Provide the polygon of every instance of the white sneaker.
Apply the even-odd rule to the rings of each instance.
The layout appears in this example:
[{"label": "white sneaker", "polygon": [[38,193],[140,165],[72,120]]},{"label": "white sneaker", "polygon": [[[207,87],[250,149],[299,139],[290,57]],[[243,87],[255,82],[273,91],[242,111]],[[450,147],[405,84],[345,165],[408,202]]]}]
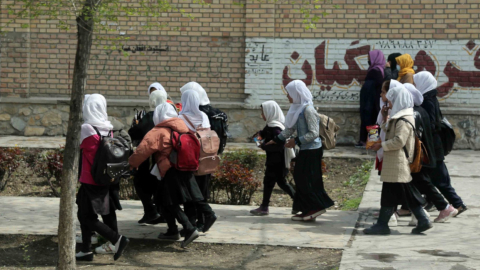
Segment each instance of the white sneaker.
[{"label": "white sneaker", "polygon": [[396,227],[398,226],[398,222],[397,221],[398,217],[396,213],[394,213],[390,218],[389,223],[388,221],[388,226],[391,227]]},{"label": "white sneaker", "polygon": [[[97,244],[98,242],[98,238],[96,234],[92,236],[91,239],[91,244]],[[76,236],[76,243],[81,244],[83,243],[82,235],[78,235],[80,236]]]},{"label": "white sneaker", "polygon": [[[411,220],[408,225],[410,226],[414,226],[416,227],[418,223],[418,221],[413,213],[412,212]],[[428,218],[430,218],[430,214],[424,209],[423,210]]]},{"label": "white sneaker", "polygon": [[115,254],[116,246],[109,242],[106,243],[96,248],[95,251],[98,254]]}]

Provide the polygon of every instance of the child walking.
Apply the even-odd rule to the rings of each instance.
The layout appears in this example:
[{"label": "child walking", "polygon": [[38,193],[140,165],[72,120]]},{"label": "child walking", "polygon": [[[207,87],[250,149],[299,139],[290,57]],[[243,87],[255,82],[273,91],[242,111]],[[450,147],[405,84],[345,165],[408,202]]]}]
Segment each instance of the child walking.
[{"label": "child walking", "polygon": [[263,130],[259,131],[255,136],[259,137],[263,142],[259,147],[266,152],[266,164],[264,180],[263,201],[259,208],[250,211],[251,214],[259,216],[269,215],[269,211],[268,207],[270,202],[271,195],[276,184],[293,199],[295,192],[292,186],[286,182],[286,177],[288,170],[286,166],[295,153],[287,155],[285,151],[293,152],[292,148],[286,150],[283,143],[266,145],[285,129],[284,123],[285,119],[284,115],[279,105],[274,101],[268,101],[261,104],[262,118],[266,121],[266,125]]},{"label": "child walking", "polygon": [[[82,234],[82,244],[81,251],[76,254],[76,261],[93,261],[93,255],[91,251],[92,232],[96,232],[113,244],[112,251],[115,260],[119,259],[130,240],[118,233],[117,219],[115,211],[120,208],[120,203],[117,196],[113,196],[109,186],[102,186],[97,184],[94,180],[91,174],[91,169],[100,141],[100,136],[107,136],[114,126],[108,120],[106,101],[102,95],[96,94],[85,96],[85,102],[83,108],[83,113],[84,123],[81,128],[80,148],[82,152],[81,159],[81,170],[79,180],[81,184],[80,188],[77,194],[76,202],[78,206],[78,218],[80,223]],[[103,223],[99,221],[98,215],[102,215]]]}]

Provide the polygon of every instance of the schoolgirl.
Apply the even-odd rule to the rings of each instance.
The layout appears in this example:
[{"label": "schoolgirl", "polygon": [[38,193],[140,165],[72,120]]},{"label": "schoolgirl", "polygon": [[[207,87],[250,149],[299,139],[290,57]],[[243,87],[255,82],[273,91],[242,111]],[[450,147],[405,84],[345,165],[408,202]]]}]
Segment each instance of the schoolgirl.
[{"label": "schoolgirl", "polygon": [[[76,255],[76,259],[80,261],[93,261],[93,255],[91,251],[92,232],[96,232],[109,241],[104,247],[108,247],[110,252],[105,251],[100,253],[114,253],[114,261],[120,257],[127,246],[129,242],[128,238],[119,234],[115,210],[121,208],[118,197],[111,194],[109,186],[103,186],[96,184],[91,174],[91,167],[101,139],[97,132],[102,136],[107,136],[113,128],[112,124],[108,120],[106,100],[102,95],[96,94],[91,95],[86,95],[83,107],[83,115],[84,123],[81,128],[80,147],[82,153],[81,158],[81,167],[79,181],[81,185],[77,195],[76,202],[78,206],[78,217],[82,233],[82,239],[81,250]],[[98,215],[102,215],[103,223],[98,220]]]},{"label": "schoolgirl", "polygon": [[186,209],[190,205],[203,199],[192,172],[179,171],[171,166],[169,158],[172,149],[171,132],[187,133],[189,130],[183,121],[178,118],[174,107],[167,103],[163,103],[156,107],[153,117],[155,127],[147,133],[142,141],[133,154],[129,159],[130,166],[137,169],[145,160],[154,155],[157,168],[151,172],[155,172],[161,181],[158,190],[161,203],[168,226],[167,232],[159,235],[159,239],[170,240],[178,240],[180,237],[175,219],[182,225],[185,232],[185,238],[181,247],[185,247],[198,237],[199,235],[196,229],[189,221],[188,217],[180,207],[182,203]]},{"label": "schoolgirl", "polygon": [[[377,223],[370,228],[364,230],[364,234],[390,234],[390,229],[388,223],[398,204],[406,203],[418,220],[418,224],[412,231],[412,233],[420,233],[433,227],[422,206],[426,202],[417,189],[411,183],[410,169],[409,165],[413,157],[414,147],[414,133],[413,100],[411,94],[401,84],[400,86],[392,88],[386,94],[389,106],[383,108],[384,123],[382,123],[382,129],[386,130],[385,141],[374,144],[370,149],[377,151],[382,148],[384,152],[381,176],[381,180],[383,183],[381,197],[381,207],[379,217]],[[391,109],[390,118],[387,118],[387,113]]]},{"label": "schoolgirl", "polygon": [[[277,144],[285,144],[285,148],[294,148],[296,144],[300,149],[298,156],[296,158],[295,166],[293,175],[296,187],[296,192],[294,198],[292,213],[300,213],[293,216],[291,220],[298,221],[309,221],[313,220],[320,215],[326,212],[326,209],[333,206],[333,202],[325,191],[322,176],[322,169],[321,162],[323,155],[322,143],[319,134],[319,118],[313,106],[312,96],[310,91],[302,80],[294,80],[287,85],[286,89],[288,93],[287,97],[291,105],[286,117],[285,126],[287,128],[266,145]],[[296,133],[295,139],[290,137]]]},{"label": "schoolgirl", "polygon": [[268,206],[270,202],[270,198],[276,183],[284,191],[293,199],[294,197],[295,191],[291,185],[287,183],[286,178],[288,171],[286,165],[290,163],[290,160],[285,160],[294,156],[294,153],[286,156],[285,151],[293,152],[294,151],[290,148],[285,149],[284,144],[273,144],[267,145],[273,138],[281,133],[285,128],[284,124],[285,118],[280,106],[274,100],[265,102],[261,104],[262,118],[266,121],[266,125],[263,130],[260,131],[255,135],[260,137],[264,141],[259,147],[266,152],[265,175],[263,185],[263,201],[259,208],[250,211],[251,214],[260,216],[269,214]]}]

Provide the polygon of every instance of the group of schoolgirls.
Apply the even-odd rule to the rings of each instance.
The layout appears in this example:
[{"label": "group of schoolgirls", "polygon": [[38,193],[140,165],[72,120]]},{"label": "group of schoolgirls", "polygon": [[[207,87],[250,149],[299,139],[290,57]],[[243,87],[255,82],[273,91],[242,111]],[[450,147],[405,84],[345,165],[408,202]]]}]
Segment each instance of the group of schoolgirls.
[{"label": "group of schoolgirls", "polygon": [[[381,110],[376,121],[381,127],[380,137],[382,141],[372,145],[370,149],[377,151],[376,165],[383,183],[380,202],[381,206],[377,223],[363,231],[367,234],[384,235],[390,234],[390,227],[397,226],[397,220],[399,216],[413,215],[409,225],[416,227],[412,230],[412,234],[419,234],[434,227],[424,206],[429,202],[433,203],[439,212],[439,216],[433,222],[438,223],[445,223],[449,218],[457,216],[467,210],[466,206],[457,194],[451,185],[450,177],[444,162],[444,152],[440,135],[440,128],[442,117],[437,96],[437,82],[434,76],[428,71],[423,71],[416,74],[413,70],[413,59],[407,54],[403,55],[395,54],[395,58],[389,58],[389,65],[398,68],[398,80],[388,79],[382,84],[380,104]],[[424,146],[424,153],[427,158],[422,159],[421,169],[412,173],[411,166],[416,154],[420,153],[417,148],[419,144],[416,140],[420,141]],[[398,205],[403,205],[401,210],[397,211]],[[379,69],[383,69],[385,65],[379,65]]]},{"label": "group of schoolgirls", "polygon": [[[322,175],[322,161],[323,153],[322,142],[319,131],[320,125],[320,119],[313,105],[313,98],[311,92],[302,80],[294,80],[285,87],[290,104],[290,109],[285,117],[279,105],[274,101],[268,101],[261,104],[261,114],[266,123],[265,128],[254,135],[254,139],[259,142],[257,146],[266,151],[266,166],[264,180],[263,201],[259,208],[251,210],[250,214],[261,216],[270,214],[268,207],[275,183],[293,199],[292,215],[291,219],[295,221],[312,221],[325,212],[327,208],[332,207],[334,203],[325,190]],[[294,161],[293,176],[296,190],[287,182],[286,177],[291,161]],[[296,157],[294,147],[300,148]]]},{"label": "group of schoolgirls", "polygon": [[[144,207],[144,214],[139,224],[155,224],[165,221],[168,226],[167,232],[159,234],[158,238],[164,240],[178,240],[184,235],[183,248],[199,237],[199,231],[207,232],[215,222],[217,217],[207,201],[211,175],[195,176],[193,172],[177,170],[170,161],[170,155],[172,151],[172,132],[183,134],[210,129],[209,117],[202,111],[219,112],[211,106],[206,92],[197,82],[190,82],[181,88],[181,104],[175,104],[169,99],[165,90],[159,83],[151,84],[148,90],[151,111],[147,113],[140,119],[136,119],[128,133],[128,140],[138,144],[128,161],[134,174],[134,185]],[[91,168],[102,136],[109,136],[114,128],[109,120],[105,98],[100,94],[86,95],[83,108],[84,123],[81,129],[81,144],[82,160],[79,179],[81,186],[77,195],[78,214],[82,235],[76,238],[82,249],[75,255],[78,261],[93,261],[91,245],[98,242],[97,233],[107,240],[107,243],[94,249],[97,254],[113,254],[115,260],[119,259],[129,242],[128,238],[119,234],[115,211],[121,209],[118,193],[118,185],[101,186],[92,179]],[[177,227],[176,221],[184,227],[180,232]],[[103,222],[99,222],[98,215],[102,216]]]}]

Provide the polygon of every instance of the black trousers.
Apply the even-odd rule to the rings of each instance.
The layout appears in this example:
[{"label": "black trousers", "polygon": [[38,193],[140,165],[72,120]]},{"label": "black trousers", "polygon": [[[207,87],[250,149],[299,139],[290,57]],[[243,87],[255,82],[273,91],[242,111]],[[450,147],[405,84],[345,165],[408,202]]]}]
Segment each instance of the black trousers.
[{"label": "black trousers", "polygon": [[193,226],[196,226],[200,224],[204,224],[205,220],[205,217],[208,217],[214,214],[214,213],[207,201],[209,197],[210,193],[210,186],[211,174],[208,175],[196,176],[195,175],[195,179],[201,192],[204,199],[193,204],[188,204],[184,205],[184,210]]},{"label": "black trousers", "polygon": [[[435,187],[431,181],[428,173],[427,168],[423,168],[419,173],[410,174],[412,175],[412,183],[417,189],[420,193],[425,195],[428,202],[432,202],[439,212],[447,208],[448,203]],[[409,209],[405,204],[402,205],[402,209]]]},{"label": "black trousers", "polygon": [[282,163],[278,166],[267,165],[265,172],[264,181],[263,200],[261,206],[264,207],[268,207],[270,202],[271,195],[276,184],[293,199],[295,194],[295,191],[291,185],[287,183],[286,178],[287,173],[288,175],[288,170],[284,168]]},{"label": "black trousers", "polygon": [[[178,232],[178,228],[175,221],[176,220],[179,222],[186,231],[192,231],[195,229],[191,222],[190,222],[188,217],[186,213],[182,210],[178,204],[174,204],[176,205],[166,205],[162,206],[163,214],[166,220],[168,226],[168,230],[171,232],[176,233]],[[187,205],[190,209],[195,209],[195,206],[191,203],[185,203],[184,207],[187,209]]]},{"label": "black trousers", "polygon": [[[82,234],[82,238],[83,242],[81,250],[83,252],[90,252],[91,246],[91,238],[93,230],[113,244],[117,242],[120,236],[118,230],[117,219],[115,209],[111,209],[109,215],[102,215],[103,223],[98,220],[98,216],[93,210],[85,209],[79,209],[77,216],[79,220]],[[78,208],[82,207],[82,203]]]},{"label": "black trousers", "polygon": [[451,204],[456,208],[460,207],[463,203],[462,199],[458,196],[455,190],[452,186],[450,177],[444,161],[437,161],[436,168],[428,168],[427,171],[429,175],[432,182],[435,186],[447,200]]},{"label": "black trousers", "polygon": [[154,202],[156,202],[151,198],[158,195],[156,191],[158,187],[159,183],[156,177],[150,174],[150,172],[142,172],[135,176],[134,180],[134,184],[136,192],[142,203],[144,210],[145,214],[150,213],[158,212],[159,208],[155,206]]}]

